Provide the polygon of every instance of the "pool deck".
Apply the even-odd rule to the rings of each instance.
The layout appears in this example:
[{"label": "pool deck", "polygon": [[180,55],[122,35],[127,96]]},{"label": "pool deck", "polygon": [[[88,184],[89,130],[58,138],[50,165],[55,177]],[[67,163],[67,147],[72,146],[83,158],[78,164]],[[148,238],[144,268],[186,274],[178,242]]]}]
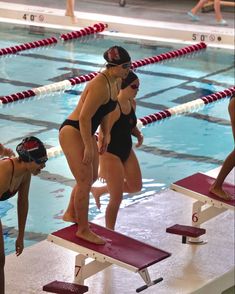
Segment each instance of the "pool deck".
[{"label": "pool deck", "polygon": [[[190,293],[199,294],[218,294],[234,285],[234,211],[226,211],[202,225],[207,231],[203,238],[208,243],[203,245],[181,244],[181,236],[166,233],[166,228],[175,224],[191,225],[192,198],[182,195],[170,190],[163,193],[150,197],[145,200],[129,206],[121,210],[118,217],[117,230],[122,233],[171,253],[172,255],[164,260],[151,266],[149,272],[152,279],[163,277],[163,281],[147,289],[142,293],[155,294],[186,294]],[[6,294],[34,294],[45,293],[41,290],[44,285],[56,280],[67,282],[73,282],[75,257],[76,253],[47,241],[44,241],[25,249],[23,254],[18,258],[13,254],[6,257]],[[115,265],[87,279],[84,284],[90,288],[88,293],[97,294],[128,294],[135,293],[135,289],[143,285],[143,279],[137,274]],[[234,184],[234,170],[228,177],[226,181]],[[216,176],[219,168],[208,173],[212,178]],[[105,219],[101,218],[95,222],[102,225]]]},{"label": "pool deck", "polygon": [[[204,245],[196,245],[182,244],[180,236],[165,233],[166,228],[177,223],[186,225],[190,225],[193,199],[173,191],[168,190],[163,193],[149,197],[145,200],[120,210],[116,229],[122,233],[171,253],[170,257],[150,267],[149,272],[152,279],[163,277],[163,281],[142,292],[148,294],[218,294],[234,285],[234,211],[227,211],[202,225],[208,231],[204,237],[208,243]],[[201,23],[192,23],[187,17],[186,12],[194,5],[196,1],[172,1],[170,5],[165,1],[150,1],[127,0],[126,7],[119,7],[118,2],[84,0],[76,2],[76,14],[78,18],[78,23],[73,25],[71,17],[64,17],[65,1],[40,1],[40,7],[37,6],[38,1],[14,0],[17,5],[13,5],[7,1],[0,1],[0,13],[1,21],[21,21],[23,13],[46,16],[45,25],[60,27],[67,30],[75,29],[101,21],[109,22],[109,30],[117,31],[125,36],[134,35],[147,40],[164,40],[191,43],[193,33],[200,39],[202,35],[209,39],[212,34],[210,45],[227,48],[232,48],[234,44],[234,15],[230,12],[223,12],[224,17],[228,22],[228,27],[218,27],[213,24],[214,18],[213,11],[202,15]],[[23,254],[17,258],[14,253],[6,257],[5,273],[6,277],[6,294],[41,294],[43,285],[55,280],[72,282],[74,274],[74,264],[76,253],[53,244],[45,240],[25,249]],[[135,293],[135,289],[143,285],[143,281],[139,275],[117,266],[112,266],[85,281],[91,294],[128,294]],[[234,169],[226,180],[234,185]],[[208,172],[209,176],[216,177],[219,169]],[[104,218],[96,219],[96,223],[104,225]],[[223,42],[215,41],[221,35]],[[171,37],[174,30],[174,39]],[[32,24],[27,20],[26,24]],[[43,26],[42,22],[37,24]],[[225,293],[235,293],[231,291]]]},{"label": "pool deck", "polygon": [[47,1],[40,1],[40,6],[38,6],[38,1],[27,1],[15,0],[13,4],[8,1],[0,1],[0,21],[20,22],[23,24],[39,26],[49,26],[62,30],[75,30],[101,22],[108,24],[105,34],[116,35],[126,37],[133,37],[142,40],[146,40],[165,41],[183,43],[193,43],[203,41],[212,46],[226,48],[234,48],[234,20],[233,13],[229,11],[223,11],[223,16],[226,20],[229,26],[220,26],[216,25],[213,11],[199,14],[201,18],[200,22],[192,22],[189,18],[186,12],[190,10],[194,5],[195,1],[172,1],[171,5],[161,0],[157,3],[151,0],[141,1],[127,1],[126,7],[120,7],[118,2],[110,2],[106,0],[100,1],[86,0],[76,2],[76,9],[77,23],[75,23],[73,18],[64,16],[65,12],[65,1],[50,1],[50,7]]}]

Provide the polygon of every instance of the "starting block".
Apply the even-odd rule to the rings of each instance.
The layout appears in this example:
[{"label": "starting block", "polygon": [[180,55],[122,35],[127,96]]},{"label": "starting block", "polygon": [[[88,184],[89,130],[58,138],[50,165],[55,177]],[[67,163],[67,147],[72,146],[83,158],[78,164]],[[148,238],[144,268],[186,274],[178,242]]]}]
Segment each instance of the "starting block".
[{"label": "starting block", "polygon": [[50,293],[65,294],[73,293],[76,294],[83,294],[89,291],[87,286],[79,285],[71,283],[67,283],[58,281],[54,281],[44,286],[43,287],[43,291],[50,292]]},{"label": "starting block", "polygon": [[[210,187],[214,183],[215,179],[211,177],[201,173],[197,173],[176,182],[172,184],[170,188],[175,191],[191,197],[197,200],[197,201],[193,203],[192,212],[192,226],[195,227],[200,228],[200,225],[222,213],[228,210],[234,210],[235,204],[235,197],[231,200],[226,200],[216,196],[209,191]],[[228,183],[224,183],[223,188],[231,194],[235,196],[235,186]],[[198,238],[194,238],[190,241],[193,243],[204,243]]]},{"label": "starting block", "polygon": [[[129,237],[119,233],[95,224],[90,222],[90,229],[107,241],[104,245],[99,245],[91,243],[77,237],[75,234],[77,230],[77,223],[48,235],[47,240],[61,246],[79,253],[75,259],[74,284],[83,285],[85,280],[93,275],[114,264],[139,274],[145,283],[143,286],[136,289],[136,292],[140,292],[145,289],[163,280],[161,277],[152,281],[148,271],[148,267],[170,256],[171,254],[167,252]],[[92,260],[88,263],[88,258]],[[65,292],[67,293],[75,293],[77,292]]]},{"label": "starting block", "polygon": [[190,237],[196,238],[206,233],[206,231],[205,229],[189,226],[181,225],[177,224],[175,225],[170,227],[166,229],[166,232],[174,234],[181,235],[182,237],[182,243],[186,244],[187,242],[187,238]]}]

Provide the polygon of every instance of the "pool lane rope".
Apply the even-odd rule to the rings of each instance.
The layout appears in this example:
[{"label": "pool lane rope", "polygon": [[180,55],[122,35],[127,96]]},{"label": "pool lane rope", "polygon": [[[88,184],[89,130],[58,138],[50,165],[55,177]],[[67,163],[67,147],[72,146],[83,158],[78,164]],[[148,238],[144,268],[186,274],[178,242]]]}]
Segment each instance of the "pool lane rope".
[{"label": "pool lane rope", "polygon": [[229,97],[230,97],[235,94],[235,88],[233,85],[233,87],[226,89],[222,91],[211,94],[183,104],[149,115],[146,116],[142,118],[138,119],[138,127],[140,128],[148,124],[156,122],[162,120],[166,118],[169,118],[175,115],[181,115],[187,113],[191,113],[198,109],[202,108],[206,105],[213,102]]},{"label": "pool lane rope", "polygon": [[91,26],[89,26],[77,31],[69,32],[71,33],[62,34],[60,37],[61,40],[64,41],[70,40],[78,38],[89,35],[94,34],[100,33],[101,32],[105,30],[108,26],[107,24],[102,23],[98,23]]},{"label": "pool lane rope", "polygon": [[[204,96],[195,100],[174,107],[149,115],[143,117],[138,119],[137,122],[137,127],[140,129],[148,124],[163,120],[170,117],[184,114],[193,112],[204,107],[206,105],[210,103],[215,102],[222,99],[230,97],[235,94],[235,87],[231,87],[222,91],[214,93],[210,95]],[[47,152],[48,158],[51,158],[59,156],[63,154],[62,148],[59,146],[55,147],[54,147],[47,149]]]},{"label": "pool lane rope", "polygon": [[[49,38],[35,41],[18,45],[10,47],[0,49],[0,56],[11,54],[15,54],[18,52],[33,49],[40,47],[47,46],[58,43],[59,40],[55,37],[51,37]],[[105,30],[108,26],[107,24],[101,23],[97,23],[92,26],[89,26],[77,31],[73,31],[69,33],[65,34],[61,34],[59,38],[60,40],[65,41],[77,38],[83,37],[88,35],[95,34],[99,33]]]},{"label": "pool lane rope", "polygon": [[[52,93],[56,91],[62,91],[70,89],[74,86],[91,80],[100,72],[93,72],[91,73],[59,82],[44,86],[25,91],[5,96],[0,97],[0,105],[9,103],[27,98],[39,95],[44,95]],[[159,55],[146,58],[132,62],[132,69],[159,62],[164,61],[175,58],[198,51],[203,50],[201,49],[206,49],[207,45],[202,42],[197,44],[188,46],[183,48],[161,54]]]},{"label": "pool lane rope", "polygon": [[27,43],[14,46],[6,48],[4,48],[0,49],[0,56],[2,55],[15,54],[20,51],[28,50],[44,46],[46,46],[50,45],[55,44],[58,42],[57,38],[53,37],[50,37],[50,38],[39,40]]}]

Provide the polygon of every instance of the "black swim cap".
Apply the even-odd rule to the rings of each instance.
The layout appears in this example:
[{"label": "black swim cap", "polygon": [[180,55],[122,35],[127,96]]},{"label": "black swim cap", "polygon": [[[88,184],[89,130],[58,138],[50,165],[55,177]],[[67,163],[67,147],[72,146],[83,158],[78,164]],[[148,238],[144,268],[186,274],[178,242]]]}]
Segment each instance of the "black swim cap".
[{"label": "black swim cap", "polygon": [[16,150],[21,160],[25,162],[29,162],[34,161],[38,164],[44,163],[48,160],[47,155],[46,149],[43,143],[37,138],[33,136],[31,136],[23,139],[21,143],[17,145]]},{"label": "black swim cap", "polygon": [[131,60],[129,53],[122,47],[118,46],[114,46],[108,49],[108,50],[104,52],[103,56],[104,58],[107,62],[108,63],[115,65],[119,65],[125,63],[130,62]]},{"label": "black swim cap", "polygon": [[138,77],[134,72],[130,70],[126,78],[124,79],[122,79],[121,89],[125,89],[126,88],[134,81],[138,79]]}]

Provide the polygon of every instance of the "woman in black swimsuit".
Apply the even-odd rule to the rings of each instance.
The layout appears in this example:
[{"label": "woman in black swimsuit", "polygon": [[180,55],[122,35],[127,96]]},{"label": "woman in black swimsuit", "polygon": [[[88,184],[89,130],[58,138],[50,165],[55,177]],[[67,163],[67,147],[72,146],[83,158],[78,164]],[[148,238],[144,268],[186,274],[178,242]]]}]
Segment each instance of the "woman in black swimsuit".
[{"label": "woman in black swimsuit", "polygon": [[122,200],[123,192],[132,193],[140,191],[142,187],[142,178],[139,164],[134,151],[132,148],[132,135],[136,136],[138,141],[136,145],[138,147],[142,144],[143,140],[142,134],[136,126],[137,121],[135,113],[135,99],[139,86],[139,80],[137,76],[134,72],[130,71],[126,79],[122,80],[121,90],[118,96],[118,104],[115,110],[110,117],[110,128],[112,125],[110,140],[107,150],[104,154],[100,156],[100,177],[105,179],[107,185],[99,187],[94,187],[91,189],[96,201],[97,207],[100,208],[100,197],[105,193],[110,193],[110,200],[106,210],[106,214],[105,218],[107,227],[114,230],[118,211]]},{"label": "woman in black swimsuit", "polygon": [[[235,166],[235,149],[233,148],[232,152],[228,155],[223,164],[215,182],[213,184],[210,189],[210,192],[217,196],[222,198],[226,200],[231,200],[235,195],[230,195],[228,192],[224,191],[222,186],[224,182],[225,179]],[[235,95],[233,95],[230,99],[228,109],[230,117],[234,142],[235,144]]]},{"label": "woman in black swimsuit", "polygon": [[[31,174],[36,175],[45,167],[45,163],[47,159],[46,149],[41,141],[34,137],[27,137],[18,145],[16,150],[19,156],[20,157],[6,158],[0,160],[0,201],[4,201],[12,197],[18,193],[17,209],[18,213],[18,236],[15,243],[16,255],[19,256],[22,252],[24,248],[24,233],[28,209],[28,198]],[[4,245],[2,227],[1,220],[0,223],[0,293],[5,294],[4,285],[4,266],[5,262]]]},{"label": "woman in black swimsuit", "polygon": [[104,58],[107,62],[106,69],[98,75],[87,84],[75,109],[64,122],[60,129],[59,138],[61,146],[71,171],[76,181],[76,184],[72,191],[68,207],[63,216],[63,221],[69,221],[78,223],[78,228],[75,236],[97,244],[104,244],[105,240],[90,230],[88,222],[89,193],[93,182],[97,179],[98,173],[98,150],[95,136],[94,135],[99,125],[103,132],[104,136],[99,149],[100,153],[106,152],[108,135],[108,114],[115,109],[117,101],[117,96],[119,91],[121,79],[127,77],[131,64],[131,60],[127,51],[123,47],[115,46],[108,49],[104,54]]}]

